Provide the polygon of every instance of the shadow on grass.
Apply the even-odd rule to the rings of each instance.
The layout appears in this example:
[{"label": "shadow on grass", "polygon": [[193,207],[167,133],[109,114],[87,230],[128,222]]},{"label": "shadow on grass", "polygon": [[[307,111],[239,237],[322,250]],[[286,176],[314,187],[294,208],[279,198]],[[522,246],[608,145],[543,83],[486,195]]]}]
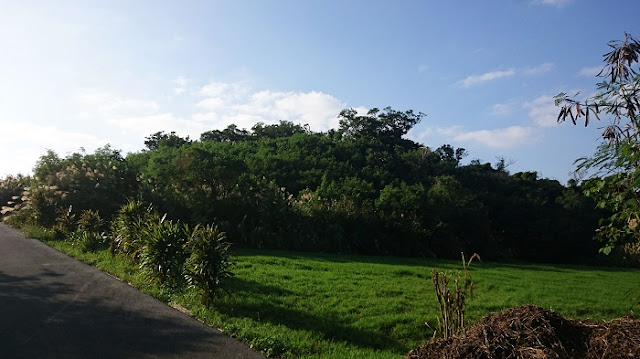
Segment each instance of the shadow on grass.
[{"label": "shadow on grass", "polygon": [[237,298],[245,296],[255,298],[268,298],[272,296],[279,296],[293,293],[285,289],[237,278],[233,278],[229,283],[229,287],[235,298],[218,307],[219,311],[230,317],[243,318],[250,318],[258,322],[266,322],[276,325],[282,325],[294,330],[300,330],[317,333],[328,340],[342,342],[358,347],[379,350],[392,350],[403,353],[406,349],[401,343],[386,335],[371,331],[354,327],[339,320],[339,315],[329,309],[321,316],[316,315],[286,306],[286,304],[267,300],[256,303],[247,303]]},{"label": "shadow on grass", "polygon": [[[369,256],[353,254],[335,254],[306,252],[288,251],[264,249],[259,250],[242,248],[244,249],[236,249],[234,254],[241,257],[246,256],[270,256],[296,260],[321,262],[340,263],[358,263],[371,264],[398,265],[412,267],[425,267],[427,268],[436,267],[444,269],[459,269],[461,265],[460,259],[450,259],[419,257],[399,257]],[[577,270],[595,270],[607,272],[619,272],[640,271],[638,268],[624,267],[618,267],[602,265],[577,264],[563,263],[542,263],[518,261],[511,260],[502,262],[490,261],[484,261],[480,263],[475,260],[472,267],[477,266],[484,268],[496,268],[515,269],[550,272],[563,272]]]},{"label": "shadow on grass", "polygon": [[444,266],[456,265],[460,262],[455,260],[420,257],[410,257],[372,256],[352,254],[335,254],[308,252],[288,251],[265,249],[258,250],[242,248],[234,250],[234,254],[241,257],[258,256],[272,256],[295,260],[337,263],[354,263],[373,264],[396,265],[421,267]]},{"label": "shadow on grass", "polygon": [[574,264],[555,264],[557,263],[544,264],[521,262],[483,262],[482,264],[478,264],[478,266],[484,269],[502,269],[506,271],[510,271],[514,269],[530,271],[537,271],[557,273],[567,273],[584,270],[585,271],[598,271],[615,273],[622,272],[632,272],[636,271],[640,273],[640,269],[616,267],[604,266],[593,266]]}]

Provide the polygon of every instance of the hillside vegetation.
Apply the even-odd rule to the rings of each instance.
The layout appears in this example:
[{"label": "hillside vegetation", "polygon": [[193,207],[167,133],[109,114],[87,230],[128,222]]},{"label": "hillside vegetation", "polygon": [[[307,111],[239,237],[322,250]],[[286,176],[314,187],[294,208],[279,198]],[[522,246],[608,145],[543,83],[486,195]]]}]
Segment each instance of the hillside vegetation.
[{"label": "hillside vegetation", "polygon": [[[118,209],[130,198],[139,198],[169,218],[189,224],[216,224],[235,246],[341,253],[457,258],[461,251],[481,254],[483,258],[563,262],[585,261],[596,253],[592,237],[601,215],[594,210],[594,203],[583,195],[581,187],[572,180],[566,187],[554,180],[540,178],[536,172],[509,173],[504,159],[492,164],[474,160],[462,165],[466,150],[448,145],[432,148],[403,137],[424,116],[410,111],[396,111],[389,108],[362,115],[350,109],[341,112],[339,129],[317,134],[303,125],[285,122],[273,125],[257,124],[247,131],[232,125],[225,129],[204,132],[197,141],[181,137],[175,133],[156,133],[147,137],[145,150],[124,156],[118,151],[107,146],[90,153],[81,152],[62,157],[50,151],[39,159],[32,178],[6,178],[0,189],[0,199],[5,203],[23,195],[21,185],[29,187],[28,205],[24,204],[23,219],[47,227],[53,226],[64,211],[79,214],[84,210],[98,211],[106,227]],[[10,213],[14,208],[5,207],[4,213]]]}]

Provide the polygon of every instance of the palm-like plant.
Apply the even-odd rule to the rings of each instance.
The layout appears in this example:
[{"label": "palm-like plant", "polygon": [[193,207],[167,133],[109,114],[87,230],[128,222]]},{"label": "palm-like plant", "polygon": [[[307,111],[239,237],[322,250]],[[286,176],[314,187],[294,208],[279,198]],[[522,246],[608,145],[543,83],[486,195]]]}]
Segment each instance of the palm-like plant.
[{"label": "palm-like plant", "polygon": [[157,280],[163,284],[179,284],[182,278],[183,270],[187,255],[186,248],[187,239],[189,231],[188,227],[178,222],[173,222],[162,217],[158,220],[150,220],[144,228],[140,228],[141,240],[142,245],[139,250],[140,268],[147,273],[152,280]]},{"label": "palm-like plant", "polygon": [[230,244],[226,242],[226,234],[215,227],[211,225],[205,226],[197,225],[191,234],[188,244],[190,255],[187,261],[185,276],[190,286],[202,290],[202,303],[208,306],[218,294],[221,288],[221,280],[232,275],[230,268],[232,264],[229,253]]},{"label": "palm-like plant", "polygon": [[126,254],[131,256],[132,261],[136,261],[136,256],[141,246],[141,231],[152,218],[153,211],[151,205],[145,205],[141,200],[130,200],[119,209],[111,225],[112,235],[112,239],[110,244],[110,248],[112,255],[117,252]]}]

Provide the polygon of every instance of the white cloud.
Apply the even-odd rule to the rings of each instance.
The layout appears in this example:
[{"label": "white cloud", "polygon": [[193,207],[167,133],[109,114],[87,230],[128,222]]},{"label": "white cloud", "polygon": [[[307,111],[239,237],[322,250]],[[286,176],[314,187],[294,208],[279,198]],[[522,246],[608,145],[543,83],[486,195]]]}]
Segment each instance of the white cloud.
[{"label": "white cloud", "polygon": [[547,5],[559,7],[562,7],[566,5],[572,1],[573,0],[534,0],[533,3],[539,5]]},{"label": "white cloud", "polygon": [[595,66],[591,67],[584,67],[579,70],[578,74],[579,76],[588,77],[595,77],[599,74],[602,69],[602,66]]},{"label": "white cloud", "polygon": [[527,75],[537,75],[549,72],[550,71],[555,67],[555,64],[550,62],[546,62],[537,66],[524,68],[523,72]]},{"label": "white cloud", "polygon": [[170,113],[161,113],[146,116],[113,118],[106,120],[111,125],[116,126],[129,132],[133,132],[139,136],[147,136],[153,133],[161,131],[168,132],[175,131],[182,136],[189,136],[197,139],[201,133],[209,129],[206,125],[198,122],[185,120]]},{"label": "white cloud", "polygon": [[489,108],[490,115],[491,114],[495,116],[505,116],[511,114],[513,111],[513,106],[509,104],[503,104],[497,103],[499,104],[495,104]]},{"label": "white cloud", "polygon": [[538,97],[530,102],[526,102],[522,107],[529,109],[528,115],[538,126],[547,127],[555,126],[557,123],[557,117],[559,109],[555,106],[555,102],[552,96],[544,95]]},{"label": "white cloud", "polygon": [[187,90],[187,85],[191,82],[188,78],[180,76],[172,81],[175,86],[173,89],[173,91],[176,95],[180,95],[186,92]]},{"label": "white cloud", "polygon": [[160,131],[175,131],[180,135],[197,139],[202,132],[214,129],[222,129],[231,124],[248,129],[259,122],[273,124],[285,120],[301,124],[308,124],[313,131],[325,131],[339,126],[338,113],[347,106],[335,97],[318,91],[304,92],[255,91],[245,84],[239,83],[212,82],[200,87],[190,85],[191,80],[180,77],[172,81],[171,86],[178,86],[179,92],[174,87],[174,92],[188,94],[180,97],[180,113],[169,108],[162,108],[156,102],[145,99],[127,98],[104,91],[90,89],[79,92],[76,96],[78,113],[77,117],[85,120],[100,121],[111,127],[120,129],[120,136],[132,135],[138,138]]},{"label": "white cloud", "polygon": [[462,87],[467,88],[484,82],[491,81],[497,79],[514,75],[516,73],[514,69],[508,69],[510,70],[488,72],[480,75],[473,75],[469,76],[464,79],[457,82],[456,84]]},{"label": "white cloud", "polygon": [[94,89],[86,89],[76,93],[76,100],[82,105],[98,111],[100,113],[106,115],[111,115],[121,113],[132,114],[130,113],[145,114],[156,112],[159,108],[158,104],[154,101],[130,98],[126,98],[115,95],[108,92]]},{"label": "white cloud", "polygon": [[89,134],[71,131],[67,131],[51,126],[44,126],[28,123],[22,123],[0,122],[0,126],[3,130],[4,137],[0,143],[0,152],[8,155],[0,156],[0,176],[19,173],[30,174],[37,160],[48,148],[62,156],[77,151],[82,147],[89,151],[107,144],[109,140]]},{"label": "white cloud", "polygon": [[533,143],[537,140],[535,128],[522,126],[511,126],[505,128],[486,130],[480,130],[460,133],[454,136],[454,140],[461,141],[469,141],[478,142],[486,146],[494,148],[508,149],[527,144]]},{"label": "white cloud", "polygon": [[309,125],[313,131],[324,131],[338,126],[337,114],[345,107],[344,103],[331,95],[316,91],[308,92],[282,92],[266,90],[254,92],[248,87],[240,84],[214,82],[202,87],[199,92],[204,98],[197,102],[197,106],[205,111],[193,115],[193,119],[201,123],[206,123],[211,128],[223,128],[233,123],[242,128],[250,128],[258,122],[270,124],[285,120]]}]

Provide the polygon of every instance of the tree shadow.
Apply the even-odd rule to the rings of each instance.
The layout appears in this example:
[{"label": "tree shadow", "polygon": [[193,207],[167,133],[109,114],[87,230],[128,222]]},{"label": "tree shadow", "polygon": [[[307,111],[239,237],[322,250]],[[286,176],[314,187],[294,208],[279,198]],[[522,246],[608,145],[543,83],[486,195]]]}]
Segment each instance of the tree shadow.
[{"label": "tree shadow", "polygon": [[428,267],[444,265],[450,265],[460,263],[459,260],[423,257],[378,256],[357,254],[339,254],[311,252],[281,251],[283,250],[262,249],[258,250],[244,248],[235,250],[234,254],[240,257],[263,256],[274,256],[288,259],[332,263],[350,263],[373,264],[379,264],[398,265],[416,267]]},{"label": "tree shadow", "polygon": [[[364,329],[358,328],[341,321],[338,313],[328,309],[321,315],[315,315],[289,307],[284,303],[262,301],[258,303],[239,300],[229,300],[217,309],[228,317],[249,318],[258,322],[266,322],[276,325],[282,325],[294,330],[302,330],[317,333],[328,340],[347,343],[358,347],[379,350],[393,350],[397,352],[402,352],[406,350],[403,344],[387,335]],[[229,284],[232,289],[233,296],[250,298],[276,296],[293,293],[285,289],[238,278],[234,278]]]},{"label": "tree shadow", "polygon": [[[0,358],[87,358],[198,357],[198,353],[211,353],[225,336],[196,321],[179,320],[183,314],[172,310],[158,310],[158,306],[145,306],[145,302],[155,300],[122,283],[105,283],[114,279],[93,273],[94,282],[87,282],[81,287],[69,283],[65,274],[44,268],[38,274],[25,276],[11,275],[0,271]],[[94,295],[94,288],[106,285],[113,294],[124,293],[121,297],[105,297],[101,291]]]},{"label": "tree shadow", "polygon": [[545,264],[522,262],[484,262],[478,265],[485,269],[494,269],[509,271],[513,269],[522,270],[561,273],[568,273],[578,271],[597,271],[617,273],[618,272],[631,272],[636,271],[640,272],[640,270],[636,268],[629,268],[606,266],[595,266],[576,264],[557,264],[553,263]]}]

